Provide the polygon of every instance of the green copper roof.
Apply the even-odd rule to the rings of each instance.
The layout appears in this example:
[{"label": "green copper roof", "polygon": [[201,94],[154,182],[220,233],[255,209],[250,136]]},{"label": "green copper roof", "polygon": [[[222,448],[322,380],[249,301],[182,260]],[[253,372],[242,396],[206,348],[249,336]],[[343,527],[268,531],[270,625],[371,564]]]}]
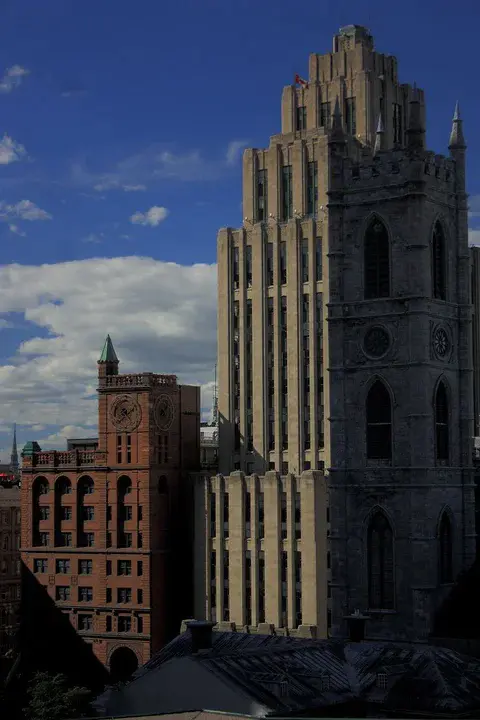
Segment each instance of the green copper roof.
[{"label": "green copper roof", "polygon": [[113,346],[113,344],[109,335],[108,334],[103,348],[100,358],[98,362],[103,363],[118,363],[119,361]]},{"label": "green copper roof", "polygon": [[35,441],[28,441],[25,445],[22,451],[22,456],[30,456],[34,454],[36,452],[41,452],[41,448],[37,442]]}]

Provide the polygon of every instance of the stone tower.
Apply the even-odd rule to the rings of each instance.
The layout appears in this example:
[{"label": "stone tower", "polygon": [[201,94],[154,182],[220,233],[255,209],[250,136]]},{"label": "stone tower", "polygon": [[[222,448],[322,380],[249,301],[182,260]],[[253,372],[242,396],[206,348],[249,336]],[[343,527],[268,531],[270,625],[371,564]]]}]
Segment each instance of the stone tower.
[{"label": "stone tower", "polygon": [[275,470],[282,474],[325,469],[328,487],[329,551],[324,561],[328,572],[318,572],[317,583],[329,583],[328,631],[333,635],[344,634],[344,616],[356,609],[369,612],[371,636],[424,639],[430,630],[432,614],[460,570],[472,563],[474,551],[474,515],[471,455],[473,433],[470,282],[465,184],[465,147],[459,110],[455,111],[448,159],[426,150],[424,92],[398,81],[396,58],[376,52],[373,39],[365,27],[347,26],[335,36],[332,54],[310,56],[308,80],[285,88],[282,97],[282,133],[271,137],[269,148],[246,150],[243,168],[244,225],[239,229],[224,228],[218,235],[219,299],[218,347],[219,361],[220,473],[242,470],[249,474]]}]

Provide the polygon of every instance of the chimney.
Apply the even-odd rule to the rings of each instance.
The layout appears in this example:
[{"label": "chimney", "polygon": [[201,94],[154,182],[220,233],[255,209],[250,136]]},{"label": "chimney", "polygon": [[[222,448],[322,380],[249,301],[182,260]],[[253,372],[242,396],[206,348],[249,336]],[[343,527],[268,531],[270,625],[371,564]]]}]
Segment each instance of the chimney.
[{"label": "chimney", "polygon": [[212,631],[216,623],[209,621],[199,621],[193,620],[186,623],[191,635],[192,654],[196,654],[202,651],[212,649]]},{"label": "chimney", "polygon": [[357,609],[350,615],[345,618],[347,621],[349,633],[349,640],[353,643],[359,643],[364,641],[365,637],[365,631],[366,621],[368,620],[368,616],[364,615]]}]

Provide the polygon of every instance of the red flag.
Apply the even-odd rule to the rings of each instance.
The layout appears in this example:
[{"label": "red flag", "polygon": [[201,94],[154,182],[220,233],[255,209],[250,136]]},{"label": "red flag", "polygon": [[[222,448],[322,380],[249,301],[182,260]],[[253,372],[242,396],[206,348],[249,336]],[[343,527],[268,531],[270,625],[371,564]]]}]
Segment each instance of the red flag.
[{"label": "red flag", "polygon": [[295,76],[295,84],[298,85],[299,85],[304,89],[308,88],[308,81],[307,81],[302,78],[297,74]]}]

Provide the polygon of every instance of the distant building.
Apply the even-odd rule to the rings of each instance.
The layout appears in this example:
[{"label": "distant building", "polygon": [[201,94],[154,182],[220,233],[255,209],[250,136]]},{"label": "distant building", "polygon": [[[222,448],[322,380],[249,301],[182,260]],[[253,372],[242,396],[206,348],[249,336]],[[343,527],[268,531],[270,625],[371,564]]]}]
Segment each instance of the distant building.
[{"label": "distant building", "polygon": [[1,659],[10,655],[16,644],[20,618],[19,613],[21,594],[20,523],[20,490],[19,485],[0,478],[0,674],[1,672]]},{"label": "distant building", "polygon": [[200,388],[178,385],[176,376],[148,373],[118,374],[119,362],[109,336],[98,363],[99,437],[68,441],[68,450],[42,452],[36,443],[27,443],[23,451],[22,486],[22,557],[27,570],[85,641],[92,644],[95,655],[111,672],[114,678],[126,677],[160,648],[174,634],[191,596],[190,577],[192,532],[190,523],[188,481],[189,473],[199,469],[200,451]]},{"label": "distant building", "polygon": [[20,478],[20,469],[18,452],[17,447],[16,424],[13,425],[13,435],[11,456],[10,463],[6,464],[0,464],[0,482],[18,482]]},{"label": "distant building", "polygon": [[201,469],[210,475],[215,475],[218,471],[218,449],[219,445],[218,440],[218,424],[210,423],[202,423],[200,430],[200,459]]}]

